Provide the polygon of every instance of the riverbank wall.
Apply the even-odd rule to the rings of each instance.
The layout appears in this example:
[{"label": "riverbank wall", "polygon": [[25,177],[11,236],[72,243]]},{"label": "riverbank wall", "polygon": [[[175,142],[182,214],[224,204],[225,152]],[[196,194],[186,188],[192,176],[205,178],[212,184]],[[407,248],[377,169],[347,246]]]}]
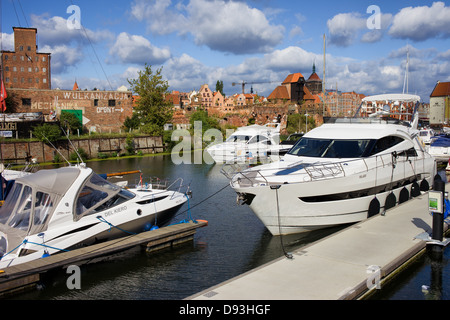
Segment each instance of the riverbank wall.
[{"label": "riverbank wall", "polygon": [[[75,140],[70,141],[66,140],[62,140],[54,143],[54,146],[39,141],[9,142],[2,142],[0,146],[0,158],[3,163],[16,163],[21,164],[34,158],[39,163],[52,162],[57,154],[64,161],[63,157],[69,160],[71,155],[75,152],[75,149],[82,149],[89,158],[100,158],[104,156],[110,156],[115,155],[120,156],[127,152],[127,144],[126,137],[120,137],[116,138],[95,138]],[[149,154],[165,152],[165,149],[162,137],[157,137],[143,136],[143,137],[133,137],[133,148],[136,153]]]}]

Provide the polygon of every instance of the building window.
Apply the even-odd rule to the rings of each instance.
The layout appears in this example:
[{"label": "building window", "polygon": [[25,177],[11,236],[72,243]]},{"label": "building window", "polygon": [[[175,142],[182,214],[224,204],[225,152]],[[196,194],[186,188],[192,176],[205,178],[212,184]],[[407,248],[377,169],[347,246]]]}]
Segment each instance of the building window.
[{"label": "building window", "polygon": [[47,79],[45,77],[43,80],[43,83],[47,83]]},{"label": "building window", "polygon": [[23,51],[23,46],[20,46],[19,49],[19,51]]},{"label": "building window", "polygon": [[24,61],[26,59],[24,58],[26,57],[22,56],[20,57],[21,61]]},{"label": "building window", "polygon": [[9,67],[7,65],[5,68],[5,71],[9,71]]},{"label": "building window", "polygon": [[17,67],[13,67],[13,71],[16,72],[17,72]]},{"label": "building window", "polygon": [[21,67],[20,70],[22,72],[24,72],[24,67]]},{"label": "building window", "polygon": [[29,51],[31,51],[31,46],[28,46],[27,49]]},{"label": "building window", "polygon": [[98,106],[98,102],[99,100],[98,99],[94,99],[94,106],[97,107]]},{"label": "building window", "polygon": [[35,67],[35,72],[39,72],[39,67]]},{"label": "building window", "polygon": [[115,107],[116,105],[116,101],[114,100],[108,100],[108,106],[111,107]]},{"label": "building window", "polygon": [[44,56],[42,59],[43,63],[44,62],[46,61],[46,57]]},{"label": "building window", "polygon": [[30,67],[28,67],[28,72],[32,72],[32,68]]},{"label": "building window", "polygon": [[42,68],[42,71],[45,73],[46,72],[46,68]]},{"label": "building window", "polygon": [[39,78],[36,78],[36,83],[39,84]]},{"label": "building window", "polygon": [[31,99],[29,98],[22,98],[22,105],[25,106],[31,106]]},{"label": "building window", "polygon": [[10,82],[10,78],[8,77],[6,77],[5,80],[6,83],[9,83]]},{"label": "building window", "polygon": [[4,60],[8,60],[8,55],[4,55]]}]

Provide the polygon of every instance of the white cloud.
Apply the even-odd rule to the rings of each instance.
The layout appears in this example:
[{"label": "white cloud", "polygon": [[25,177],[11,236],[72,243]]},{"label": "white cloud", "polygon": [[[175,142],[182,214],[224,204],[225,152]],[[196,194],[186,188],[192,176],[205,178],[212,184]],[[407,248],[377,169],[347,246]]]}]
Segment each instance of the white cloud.
[{"label": "white cloud", "polygon": [[51,72],[55,74],[59,74],[65,72],[69,68],[77,64],[82,60],[83,56],[79,48],[74,48],[64,45],[60,45],[52,46],[46,45],[40,49],[40,52],[51,53]]},{"label": "white cloud", "polygon": [[118,36],[114,45],[110,49],[110,54],[119,58],[124,63],[142,64],[147,63],[150,65],[157,65],[162,63],[169,59],[171,55],[170,50],[166,48],[161,49],[152,45],[148,39],[138,35],[131,35],[125,32],[121,32]]},{"label": "white cloud", "polygon": [[389,33],[392,37],[404,39],[410,39],[414,41],[423,41],[432,38],[450,38],[450,7],[447,7],[444,2],[434,2],[431,7],[426,6],[410,7],[403,8],[399,13],[394,16],[392,25],[389,31]]},{"label": "white cloud", "polygon": [[[327,26],[330,34],[329,43],[337,46],[346,47],[351,45],[360,38],[361,42],[372,43],[377,42],[381,40],[385,31],[386,31],[392,20],[392,15],[380,13],[379,28],[375,29],[368,29],[367,24],[371,16],[363,16],[359,13],[340,13],[327,21]],[[364,30],[368,31],[366,32],[360,37],[360,35]]]},{"label": "white cloud", "polygon": [[[172,1],[170,0],[149,1],[141,0],[135,0],[132,5],[131,10],[131,16],[135,18],[139,21],[146,21],[148,25],[148,30],[153,33],[161,35],[165,35],[174,32],[184,33],[185,28],[187,24],[187,18],[175,9],[170,8]],[[177,6],[178,10],[181,10],[182,5]]]},{"label": "white cloud", "polygon": [[9,51],[14,51],[14,37],[13,33],[11,34],[1,33],[2,46],[2,50]]},{"label": "white cloud", "polygon": [[213,50],[237,54],[267,52],[282,41],[285,28],[280,25],[272,25],[261,10],[249,7],[246,3],[220,0],[192,0],[185,6],[181,5],[171,6],[171,0],[164,0],[150,3],[142,0],[136,0],[132,6],[131,15],[140,21],[147,21],[149,30],[154,33],[162,35],[176,32],[181,35],[191,35],[198,46],[204,45]]},{"label": "white cloud", "polygon": [[270,24],[263,12],[255,8],[250,8],[246,3],[217,0],[212,1],[198,0],[192,0],[188,6],[189,15],[191,23],[191,32],[194,36],[195,42],[200,45],[205,45],[214,50],[238,54],[249,53],[266,52],[281,42],[283,38],[284,27],[280,25],[276,26]]},{"label": "white cloud", "polygon": [[331,19],[327,21],[327,26],[330,34],[329,43],[339,46],[348,46],[352,44],[355,40],[357,36],[359,31],[366,28],[366,19],[362,18],[359,13],[341,13],[336,15]]},{"label": "white cloud", "polygon": [[75,43],[89,43],[85,36],[89,37],[89,41],[95,43],[105,40],[110,40],[113,38],[113,34],[109,31],[105,30],[99,31],[94,31],[87,29],[74,29],[68,28],[66,19],[56,16],[49,18],[46,14],[39,16],[32,14],[31,17],[31,23],[33,27],[38,29],[39,35],[39,41],[48,45],[57,45]]}]

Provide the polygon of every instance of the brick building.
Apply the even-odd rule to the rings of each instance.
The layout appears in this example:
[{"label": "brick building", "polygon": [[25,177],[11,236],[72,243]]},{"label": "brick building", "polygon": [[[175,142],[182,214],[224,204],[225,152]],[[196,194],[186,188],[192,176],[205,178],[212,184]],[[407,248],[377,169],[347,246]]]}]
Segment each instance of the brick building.
[{"label": "brick building", "polygon": [[7,90],[8,94],[12,98],[16,111],[21,113],[40,112],[44,115],[46,121],[55,121],[63,111],[73,113],[81,119],[85,129],[91,132],[107,133],[112,132],[119,132],[126,118],[132,116],[133,108],[133,99],[132,92],[128,91],[104,91],[58,90],[27,89],[15,88]]},{"label": "brick building", "polygon": [[14,27],[14,51],[1,51],[2,78],[6,88],[20,88],[25,89],[29,88],[40,89],[51,89],[51,53],[38,53],[36,41],[37,29],[33,28],[26,28]]},{"label": "brick building", "polygon": [[267,99],[274,102],[280,100],[289,101],[293,103],[299,103],[303,100],[304,96],[304,92],[305,80],[301,73],[295,73],[287,76],[287,78],[283,81],[282,85],[277,87],[269,96]]}]

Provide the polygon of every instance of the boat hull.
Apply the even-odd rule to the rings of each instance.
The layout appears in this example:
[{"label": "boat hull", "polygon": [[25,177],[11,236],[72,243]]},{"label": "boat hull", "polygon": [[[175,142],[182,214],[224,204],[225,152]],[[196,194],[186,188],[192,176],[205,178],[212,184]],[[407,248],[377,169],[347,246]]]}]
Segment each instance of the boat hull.
[{"label": "boat hull", "polygon": [[[432,185],[436,170],[434,159],[428,158],[418,160],[412,164],[408,161],[399,161],[392,172],[392,163],[388,163],[385,158],[383,168],[368,170],[363,168],[355,169],[354,174],[349,174],[350,169],[335,170],[333,177],[319,178],[313,181],[297,182],[289,180],[291,175],[296,175],[296,180],[301,180],[302,170],[291,174],[272,176],[279,179],[277,183],[268,178],[258,178],[263,175],[254,170],[252,175],[247,173],[248,180],[234,177],[231,185],[238,195],[238,199],[249,206],[255,214],[273,235],[277,235],[306,232],[338,225],[355,223],[369,218],[373,213],[368,211],[373,199],[377,199],[380,207],[377,213],[382,213],[390,207],[408,200],[413,196],[418,196],[421,188],[425,191]],[[390,204],[392,196],[388,197],[391,193],[395,196],[394,204]],[[303,172],[305,179],[310,179],[311,172],[307,174]],[[366,160],[364,164],[370,167],[370,162]]]}]

